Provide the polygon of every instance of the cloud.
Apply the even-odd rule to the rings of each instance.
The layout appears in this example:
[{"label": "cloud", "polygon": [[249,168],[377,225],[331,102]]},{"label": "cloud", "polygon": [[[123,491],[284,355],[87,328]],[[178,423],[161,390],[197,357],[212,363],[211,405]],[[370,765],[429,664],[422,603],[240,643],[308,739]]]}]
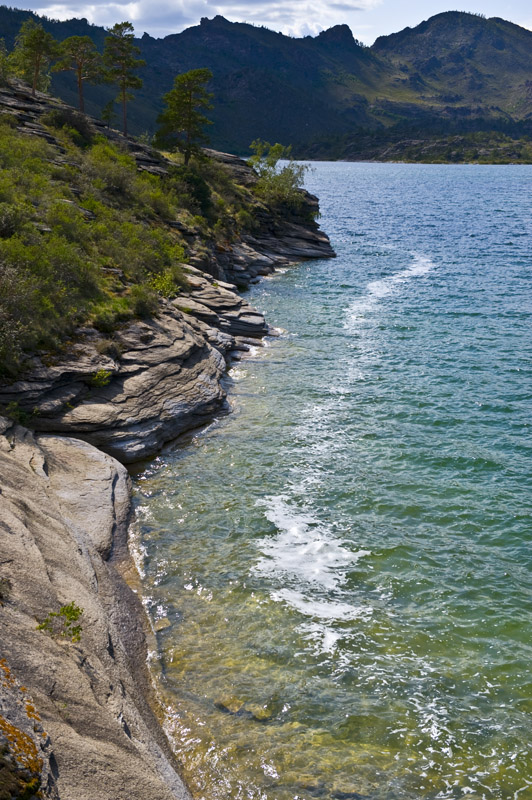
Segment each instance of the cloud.
[{"label": "cloud", "polygon": [[74,17],[84,17],[94,24],[109,26],[119,21],[130,20],[139,36],[145,31],[154,36],[163,36],[180,31],[199,22],[202,17],[212,17],[219,14],[232,21],[248,22],[257,25],[262,25],[290,35],[301,36],[313,34],[340,23],[352,23],[353,17],[377,7],[384,0],[357,0],[357,5],[341,2],[328,2],[324,0],[294,0],[288,4],[285,0],[228,0],[220,3],[213,0],[115,0],[111,2],[91,3],[86,0],[68,0],[68,2],[44,4],[33,8],[36,13],[62,20]]}]

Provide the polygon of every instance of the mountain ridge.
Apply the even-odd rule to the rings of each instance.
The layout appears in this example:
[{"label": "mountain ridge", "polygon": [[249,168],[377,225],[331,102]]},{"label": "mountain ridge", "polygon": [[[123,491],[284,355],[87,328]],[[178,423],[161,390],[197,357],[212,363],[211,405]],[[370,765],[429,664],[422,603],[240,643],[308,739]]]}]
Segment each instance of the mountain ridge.
[{"label": "mountain ridge", "polygon": [[[141,73],[145,83],[130,106],[131,131],[153,133],[162,104],[162,95],[171,88],[176,73],[205,66],[213,72],[212,88],[215,98],[210,135],[214,147],[244,154],[255,137],[294,145],[295,155],[308,155],[319,141],[321,153],[332,152],[332,142],[361,131],[377,135],[402,129],[425,135],[501,130],[514,136],[532,132],[532,32],[497,17],[487,19],[467,12],[448,11],[434,16],[414,27],[378,38],[370,48],[357,41],[347,25],[336,25],[315,36],[296,38],[246,23],[231,22],[220,15],[158,40],[146,33],[136,40],[148,65]],[[8,46],[12,46],[18,28],[27,15],[39,20],[59,39],[72,35],[89,35],[101,49],[107,31],[80,18],[59,22],[1,6],[0,26]],[[111,86],[87,87],[87,110],[95,117],[115,92]],[[52,90],[67,102],[75,103],[75,87],[69,75],[54,75]]]}]

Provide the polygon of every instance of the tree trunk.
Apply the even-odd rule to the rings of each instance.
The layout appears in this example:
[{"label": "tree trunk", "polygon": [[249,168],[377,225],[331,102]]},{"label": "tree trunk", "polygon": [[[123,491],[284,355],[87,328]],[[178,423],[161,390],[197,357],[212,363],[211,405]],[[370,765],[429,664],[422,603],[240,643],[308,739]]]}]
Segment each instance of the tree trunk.
[{"label": "tree trunk", "polygon": [[36,91],[38,79],[39,74],[40,70],[41,57],[40,56],[36,58],[35,64],[32,88],[32,96],[35,97],[36,95]]},{"label": "tree trunk", "polygon": [[79,102],[79,109],[81,113],[84,113],[84,106],[83,87],[82,66],[78,64],[77,71],[78,94]]},{"label": "tree trunk", "polygon": [[187,166],[191,155],[191,148],[190,144],[191,136],[191,120],[192,98],[192,93],[189,91],[188,98],[187,121],[185,134],[184,165]]},{"label": "tree trunk", "polygon": [[127,121],[126,98],[126,88],[123,84],[122,90],[122,94],[123,116],[123,131],[125,136],[127,136]]}]

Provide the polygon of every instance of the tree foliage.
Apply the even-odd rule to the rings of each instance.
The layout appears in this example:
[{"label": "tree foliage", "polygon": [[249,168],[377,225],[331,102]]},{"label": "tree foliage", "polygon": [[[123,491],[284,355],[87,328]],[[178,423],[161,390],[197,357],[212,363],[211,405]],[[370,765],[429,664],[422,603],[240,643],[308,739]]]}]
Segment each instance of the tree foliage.
[{"label": "tree foliage", "polygon": [[10,60],[9,62],[8,52],[3,37],[0,40],[0,86],[6,84],[8,80],[11,69]]},{"label": "tree foliage", "polygon": [[143,82],[141,78],[135,75],[135,71],[146,64],[145,60],[137,58],[141,51],[134,43],[134,30],[131,23],[125,21],[120,23],[116,23],[113,27],[108,29],[110,35],[106,37],[103,58],[105,64],[108,69],[108,77],[110,81],[117,84],[119,88],[119,99],[122,103],[123,117],[123,131],[127,136],[127,103],[133,96],[129,89],[141,88]]},{"label": "tree foliage", "polygon": [[57,59],[59,55],[59,45],[51,34],[45,31],[42,25],[30,18],[22,24],[15,41],[15,47],[11,57],[11,61],[16,73],[31,85],[33,97],[37,89],[46,90],[49,84],[49,69],[51,62]]},{"label": "tree foliage", "polygon": [[103,60],[90,36],[72,36],[61,42],[59,60],[54,67],[53,71],[73,71],[76,76],[78,91],[79,110],[84,114],[83,82],[88,81],[95,84],[103,79]]},{"label": "tree foliage", "polygon": [[[291,147],[286,147],[279,143],[273,144],[258,139],[253,141],[250,147],[253,153],[249,160],[259,177],[254,190],[269,203],[275,206],[284,206],[296,211],[302,206],[303,196],[300,190],[303,186],[305,174],[309,168],[305,165],[295,162],[291,155]],[[282,165],[278,164],[282,160],[287,161]]]},{"label": "tree foliage", "polygon": [[115,103],[115,99],[111,99],[104,105],[100,113],[100,117],[102,121],[107,124],[108,129],[116,116],[114,108]]},{"label": "tree foliage", "polygon": [[174,80],[174,88],[163,97],[166,107],[158,117],[159,127],[156,137],[158,145],[174,147],[183,153],[185,166],[189,163],[190,157],[200,152],[200,144],[209,141],[204,132],[205,125],[212,123],[202,112],[212,108],[211,100],[214,95],[206,90],[206,86],[212,78],[211,70],[201,67],[179,75]]}]

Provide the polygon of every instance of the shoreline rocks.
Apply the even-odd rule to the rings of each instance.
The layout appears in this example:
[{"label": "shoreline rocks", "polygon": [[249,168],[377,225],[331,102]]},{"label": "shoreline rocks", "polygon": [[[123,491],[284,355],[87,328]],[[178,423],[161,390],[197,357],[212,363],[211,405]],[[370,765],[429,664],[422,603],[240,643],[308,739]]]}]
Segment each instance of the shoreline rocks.
[{"label": "shoreline rocks", "polygon": [[[85,442],[70,438],[36,435],[2,418],[0,422],[0,463],[2,548],[0,578],[9,579],[10,589],[0,609],[1,670],[0,675],[0,740],[7,740],[12,775],[19,776],[32,767],[45,797],[84,800],[144,800],[149,796],[165,800],[192,800],[179,774],[178,766],[149,703],[152,689],[146,666],[146,643],[143,627],[144,613],[139,599],[120,576],[120,569],[127,565],[127,528],[130,502],[128,473],[120,463]],[[38,629],[38,623],[51,618],[62,621],[61,610],[73,602],[81,609],[79,642],[58,621],[53,633]]]},{"label": "shoreline rocks", "polygon": [[121,355],[113,357],[98,352],[104,337],[94,329],[83,329],[78,332],[78,341],[46,363],[42,357],[34,357],[25,376],[9,386],[0,386],[0,406],[15,408],[19,418],[35,431],[75,436],[89,442],[126,464],[155,455],[166,442],[210,420],[224,405],[226,396],[221,384],[231,353],[248,347],[245,340],[258,339],[269,332],[264,317],[224,283],[220,283],[194,269],[190,274],[191,292],[170,301],[161,300],[158,316],[147,321],[136,320],[117,332],[114,344]]},{"label": "shoreline rocks", "polygon": [[[35,798],[39,782],[42,796],[56,800],[192,800],[156,714],[157,704],[147,667],[146,615],[137,594],[128,586],[134,568],[127,543],[131,488],[125,464],[154,456],[165,443],[210,420],[227,402],[222,380],[231,358],[238,358],[270,331],[263,317],[237,291],[283,264],[335,256],[328,239],[313,220],[318,200],[305,192],[301,218],[279,219],[265,212],[257,220],[257,230],[218,250],[191,246],[188,293],[161,302],[154,319],[133,321],[116,332],[111,343],[94,328],[81,328],[60,353],[34,355],[21,379],[0,387],[0,407],[10,410],[12,419],[0,418],[0,778],[22,787],[28,800]],[[20,129],[58,144],[39,122],[39,116],[60,103],[38,94],[35,100],[23,86],[13,91],[0,90],[0,113],[11,113]],[[164,175],[165,160],[151,149],[93,122],[100,132],[127,145],[139,168]],[[210,152],[246,185],[257,179],[247,163],[237,157]],[[68,619],[69,609],[79,615],[79,639]]]}]

